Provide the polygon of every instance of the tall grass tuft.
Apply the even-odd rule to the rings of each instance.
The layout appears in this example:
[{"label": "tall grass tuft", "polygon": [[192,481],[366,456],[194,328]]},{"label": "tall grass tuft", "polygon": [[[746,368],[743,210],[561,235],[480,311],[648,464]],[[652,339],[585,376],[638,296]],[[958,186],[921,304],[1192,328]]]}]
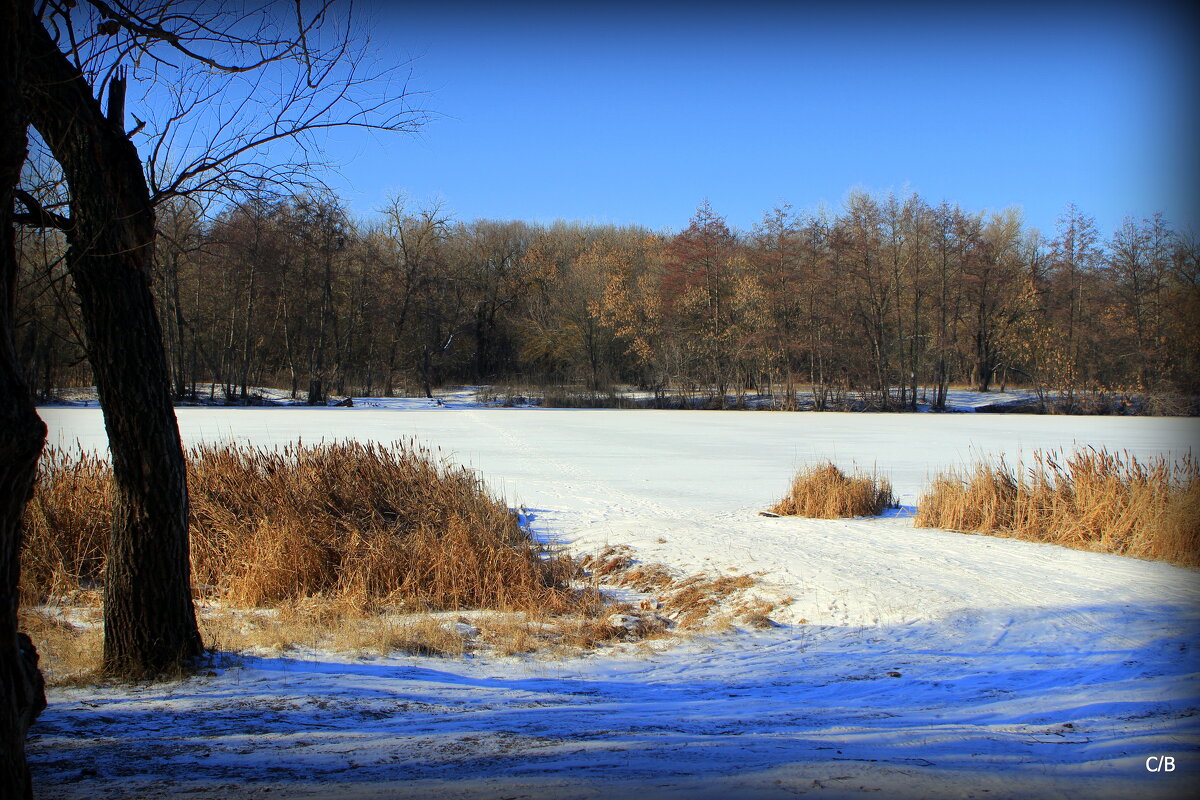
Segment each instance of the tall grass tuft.
[{"label": "tall grass tuft", "polygon": [[92,588],[103,574],[105,558],[110,536],[112,511],[111,468],[107,461],[85,451],[72,452],[54,447],[47,447],[41,458],[35,492],[25,511],[24,541],[21,559],[21,596],[23,605],[34,605],[51,598],[70,601],[79,590]]},{"label": "tall grass tuft", "polygon": [[788,494],[769,510],[783,516],[799,516],[826,519],[881,515],[886,508],[895,504],[891,483],[885,478],[857,473],[848,476],[831,462],[801,470],[794,478]]},{"label": "tall grass tuft", "polygon": [[[191,553],[196,593],[239,607],[263,607],[318,596],[361,606],[429,610],[469,608],[563,612],[596,602],[568,586],[577,569],[569,559],[554,557],[533,541],[506,506],[489,496],[477,475],[463,468],[450,467],[422,448],[345,442],[269,450],[240,445],[203,445],[188,451],[188,475],[191,503]],[[52,448],[42,462],[41,475],[27,512],[22,591],[26,605],[65,597],[102,581],[111,499],[111,472],[106,462],[87,454],[70,455]]]},{"label": "tall grass tuft", "polygon": [[937,476],[930,491],[919,500],[915,525],[981,532],[1196,567],[1200,565],[1200,464],[1190,454],[1172,462],[1161,456],[1142,461],[1127,452],[1118,454],[1103,449],[1089,448],[1067,455],[1059,451],[1035,451],[1030,468],[1012,467],[1002,459],[995,463],[978,463],[968,472],[949,472]]}]

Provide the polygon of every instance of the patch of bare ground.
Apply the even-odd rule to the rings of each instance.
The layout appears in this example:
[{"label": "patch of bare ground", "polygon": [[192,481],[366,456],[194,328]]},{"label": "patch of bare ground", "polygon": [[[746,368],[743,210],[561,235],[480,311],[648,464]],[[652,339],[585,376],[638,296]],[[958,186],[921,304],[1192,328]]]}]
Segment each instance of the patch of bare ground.
[{"label": "patch of bare ground", "polygon": [[102,680],[101,670],[103,650],[103,641],[99,607],[22,607],[18,614],[19,628],[28,634],[38,650],[40,667],[48,686],[86,685]]},{"label": "patch of bare ground", "polygon": [[[675,624],[663,616],[628,603],[609,600],[597,606],[596,613],[555,614],[527,611],[474,610],[405,612],[392,609],[369,609],[319,598],[310,598],[276,607],[252,608],[228,607],[208,600],[197,608],[203,639],[213,653],[283,653],[302,650],[347,653],[359,656],[403,654],[455,658],[473,654],[557,659],[575,656],[608,645],[664,636]],[[48,686],[85,685],[101,681],[102,628],[97,609],[34,607],[20,610],[21,628],[30,634],[38,648]]]},{"label": "patch of bare ground", "polygon": [[[396,607],[366,607],[343,598],[312,596],[261,607],[232,606],[210,596],[197,603],[203,637],[211,650],[232,653],[319,650],[367,656],[401,653],[459,659],[469,654],[566,658],[616,643],[632,643],[702,632],[719,632],[738,627],[774,628],[770,614],[789,601],[756,593],[758,575],[681,574],[663,564],[639,562],[630,547],[616,546],[578,560],[580,591],[592,599],[589,606],[575,613],[550,613],[534,609],[517,610],[473,609],[415,611]],[[101,600],[99,590],[74,590],[70,605],[23,607],[20,622],[38,645],[49,686],[84,685],[98,681],[102,653]],[[627,589],[644,597],[621,603],[606,595],[605,588]]]}]

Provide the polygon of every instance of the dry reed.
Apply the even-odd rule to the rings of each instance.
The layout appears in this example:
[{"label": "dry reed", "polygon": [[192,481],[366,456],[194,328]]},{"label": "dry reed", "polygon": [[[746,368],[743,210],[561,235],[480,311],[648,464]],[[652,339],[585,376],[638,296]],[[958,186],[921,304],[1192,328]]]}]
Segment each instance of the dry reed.
[{"label": "dry reed", "polygon": [[[576,568],[569,559],[554,556],[534,542],[505,505],[490,497],[474,472],[446,465],[422,448],[345,442],[269,450],[237,445],[199,446],[188,453],[193,577],[198,595],[242,607],[272,606],[316,596],[366,607],[421,609],[487,608],[565,612],[596,603],[569,587]],[[35,495],[27,510],[22,593],[27,606],[65,598],[102,581],[111,499],[111,473],[106,462],[88,454],[71,455],[51,448],[43,461]]]},{"label": "dry reed", "polygon": [[[489,496],[476,474],[438,461],[429,451],[413,446],[340,443],[269,450],[237,445],[200,446],[188,452],[193,579],[205,641],[219,650],[314,648],[359,652],[402,652],[454,656],[480,648],[503,654],[567,655],[607,643],[657,637],[672,627],[703,627],[724,602],[756,582],[750,576],[676,578],[665,566],[638,564],[624,548],[589,561],[593,585],[580,587],[584,566],[539,546],[504,505]],[[22,570],[22,623],[39,645],[48,681],[53,685],[92,681],[101,657],[100,598],[111,513],[112,477],[108,463],[95,455],[49,448],[26,515]],[[597,588],[600,581],[658,595],[641,608],[609,599]]]},{"label": "dry reed", "polygon": [[877,516],[895,503],[890,482],[886,478],[858,473],[847,475],[831,462],[802,469],[794,478],[788,494],[769,510],[781,516],[799,516],[824,519],[833,519],[866,516]]},{"label": "dry reed", "polygon": [[1118,454],[1103,449],[1089,448],[1068,455],[1055,451],[1036,451],[1030,468],[1012,467],[1001,458],[997,463],[978,462],[970,471],[939,474],[930,491],[919,500],[915,525],[980,532],[1063,545],[1075,548],[1169,562],[1183,566],[1200,566],[1200,464],[1190,454],[1172,462],[1161,456],[1141,461],[1127,452]]},{"label": "dry reed", "polygon": [[21,594],[24,605],[36,605],[53,598],[72,604],[79,593],[93,587],[103,574],[105,555],[109,542],[112,510],[111,469],[107,461],[83,450],[73,453],[54,447],[46,447],[39,465],[39,474],[33,497],[26,507],[24,522],[24,540],[21,561]]},{"label": "dry reed", "polygon": [[[579,587],[580,565],[537,544],[503,504],[490,497],[475,473],[447,465],[419,446],[340,443],[269,450],[233,445],[196,447],[188,452],[193,580],[204,641],[221,650],[320,648],[342,651],[458,656],[480,647],[501,653],[567,654],[613,641],[649,636],[663,629],[648,614],[646,624],[634,629],[612,623],[613,615],[639,613],[590,587]],[[100,662],[99,606],[111,512],[112,475],[107,462],[93,455],[48,449],[27,515],[22,565],[22,625],[36,639],[50,685],[92,681]],[[449,609],[476,616],[446,619]],[[52,609],[70,607],[70,615]]]},{"label": "dry reed", "polygon": [[101,679],[102,647],[102,629],[99,623],[99,609],[90,609],[86,619],[69,619],[63,609],[40,608],[36,609],[22,608],[19,612],[18,622],[21,630],[29,634],[39,652],[39,665],[48,686],[82,685]]}]

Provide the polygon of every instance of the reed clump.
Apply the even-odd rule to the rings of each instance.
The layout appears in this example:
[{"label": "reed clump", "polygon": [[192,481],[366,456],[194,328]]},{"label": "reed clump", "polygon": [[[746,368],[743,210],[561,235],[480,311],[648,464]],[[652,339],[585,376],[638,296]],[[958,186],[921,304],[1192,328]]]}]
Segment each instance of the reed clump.
[{"label": "reed clump", "polygon": [[1030,468],[1014,467],[1004,461],[976,463],[970,470],[944,473],[935,478],[931,490],[920,498],[914,522],[916,526],[980,532],[1171,563],[1192,567],[1200,566],[1200,464],[1191,454],[1171,461],[1161,456],[1142,461],[1127,452],[1111,453],[1105,449],[1087,448],[1068,455],[1060,451],[1035,451]]},{"label": "reed clump", "polygon": [[[268,607],[314,597],[370,608],[421,610],[480,608],[568,613],[599,602],[569,586],[578,569],[570,559],[557,557],[535,542],[505,505],[489,495],[476,473],[444,463],[418,446],[343,442],[288,446],[280,450],[228,444],[198,446],[188,451],[192,567],[196,595],[239,607]],[[35,492],[26,514],[26,541],[22,559],[22,597],[29,606],[66,598],[102,582],[111,504],[111,472],[106,461],[87,454],[70,454],[51,448],[44,458]]]},{"label": "reed clump", "polygon": [[860,473],[846,474],[831,462],[802,469],[794,478],[788,494],[769,510],[773,513],[783,516],[799,516],[824,519],[832,519],[881,515],[885,509],[894,505],[895,501],[890,481],[879,476]]},{"label": "reed clump", "polygon": [[77,595],[95,586],[102,576],[110,535],[112,511],[111,470],[108,462],[87,451],[70,452],[56,447],[46,447],[39,464],[39,474],[32,499],[26,506],[24,520],[24,540],[21,558],[21,593],[23,605],[37,605],[52,598],[73,604]]}]

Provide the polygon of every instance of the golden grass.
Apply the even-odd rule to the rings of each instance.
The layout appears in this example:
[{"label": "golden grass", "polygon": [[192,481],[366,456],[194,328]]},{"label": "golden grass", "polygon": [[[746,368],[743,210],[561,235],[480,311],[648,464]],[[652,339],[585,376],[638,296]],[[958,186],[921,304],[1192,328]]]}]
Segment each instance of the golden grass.
[{"label": "golden grass", "polygon": [[24,605],[37,605],[53,598],[71,603],[74,595],[93,586],[103,574],[105,555],[108,548],[112,513],[111,469],[107,461],[82,451],[73,454],[56,447],[46,447],[39,465],[39,474],[33,497],[26,507],[24,521],[24,540],[21,558],[21,598]]},{"label": "golden grass", "polygon": [[[565,612],[579,608],[581,594],[569,587],[576,566],[536,545],[503,504],[489,496],[475,473],[443,464],[422,448],[344,442],[270,450],[234,445],[196,447],[188,453],[192,564],[196,595],[243,607],[266,607],[318,596],[364,607],[423,609],[487,608]],[[69,455],[51,448],[43,461],[38,484],[26,515],[26,543],[22,559],[22,594],[25,604],[44,603],[96,585],[102,579],[111,503],[111,475],[107,463],[87,454]]]},{"label": "golden grass", "polygon": [[1141,461],[1128,453],[1116,454],[1103,449],[1088,448],[1069,455],[1054,451],[1035,451],[1031,468],[1012,468],[1002,459],[997,463],[977,463],[970,471],[939,474],[930,491],[920,499],[914,523],[918,526],[982,532],[1194,567],[1200,566],[1200,465],[1190,454],[1173,462],[1161,457]]},{"label": "golden grass", "polygon": [[285,651],[300,647],[358,654],[388,654],[398,652],[421,655],[457,657],[468,651],[475,632],[471,626],[458,623],[464,618],[430,613],[400,615],[365,611],[361,608],[343,603],[311,600],[286,604],[277,609],[250,610],[210,606],[203,607],[200,612],[201,629],[207,642],[217,650],[239,652],[257,649],[262,650]]},{"label": "golden grass", "polygon": [[626,610],[626,614],[641,615],[649,628],[640,635],[651,635],[664,631],[668,625],[682,630],[727,627],[738,620],[759,628],[770,624],[767,615],[778,605],[758,598],[741,597],[747,591],[758,584],[757,576],[747,574],[715,575],[700,573],[679,577],[662,564],[643,564],[636,561],[630,548],[623,546],[612,546],[599,553],[586,556],[580,563],[594,582],[631,589],[651,596],[638,611]]},{"label": "golden grass", "polygon": [[880,515],[888,507],[895,503],[891,484],[886,478],[858,473],[847,475],[831,462],[802,469],[794,478],[788,494],[769,510],[781,516],[799,516],[824,519],[831,519]]},{"label": "golden grass", "polygon": [[99,609],[89,609],[85,619],[69,620],[63,611],[43,608],[35,609],[21,608],[18,617],[20,629],[29,634],[39,652],[39,664],[48,686],[81,685],[100,681],[103,650],[102,630],[99,621]]},{"label": "golden grass", "polygon": [[[666,630],[663,617],[607,598],[594,586],[581,586],[582,566],[535,543],[503,504],[489,496],[476,474],[438,462],[430,452],[413,446],[340,443],[267,450],[235,445],[197,447],[188,452],[193,580],[202,635],[211,648],[228,651],[285,650],[300,647],[358,653],[410,653],[453,657],[481,649],[503,654],[567,655],[608,643],[650,637]],[[107,462],[92,455],[50,449],[43,461],[33,500],[28,504],[22,566],[22,624],[38,645],[50,685],[95,681],[101,654],[100,598],[111,511],[112,476]],[[638,575],[664,580],[665,569],[641,567]],[[631,558],[611,568],[633,567]]]},{"label": "golden grass", "polygon": [[[477,630],[458,623],[466,618],[431,613],[398,615],[370,612],[345,603],[312,599],[269,609],[239,609],[203,603],[197,610],[202,636],[211,649],[224,652],[267,651],[281,652],[303,647],[353,653],[357,655],[403,653],[451,657],[459,657],[473,648]],[[39,607],[20,609],[20,628],[29,633],[38,648],[43,672],[48,686],[83,685],[102,680],[102,632],[100,609]]]}]

